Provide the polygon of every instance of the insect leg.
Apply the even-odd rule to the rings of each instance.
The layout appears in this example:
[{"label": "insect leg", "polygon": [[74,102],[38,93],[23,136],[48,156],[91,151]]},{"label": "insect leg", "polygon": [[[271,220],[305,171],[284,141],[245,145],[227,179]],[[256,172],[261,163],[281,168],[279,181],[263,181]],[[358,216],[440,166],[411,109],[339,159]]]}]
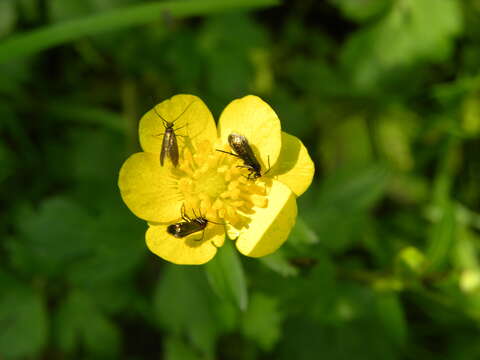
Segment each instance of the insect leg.
[{"label": "insect leg", "polygon": [[209,220],[208,221],[208,222],[219,225],[225,225],[228,223],[219,223]]},{"label": "insect leg", "polygon": [[188,125],[186,124],[180,127],[175,129],[175,131],[177,131],[181,129],[186,127]]},{"label": "insect leg", "polygon": [[189,222],[191,221],[190,217],[186,214],[185,209],[185,204],[182,204],[181,213],[181,218],[185,221]]},{"label": "insect leg", "polygon": [[205,230],[204,228],[202,232],[202,236],[200,239],[196,239],[193,241],[203,241],[204,240],[204,236]]},{"label": "insect leg", "polygon": [[267,159],[268,163],[268,168],[269,166],[268,170],[262,175],[266,175],[271,169],[270,162],[270,158],[268,155]]}]

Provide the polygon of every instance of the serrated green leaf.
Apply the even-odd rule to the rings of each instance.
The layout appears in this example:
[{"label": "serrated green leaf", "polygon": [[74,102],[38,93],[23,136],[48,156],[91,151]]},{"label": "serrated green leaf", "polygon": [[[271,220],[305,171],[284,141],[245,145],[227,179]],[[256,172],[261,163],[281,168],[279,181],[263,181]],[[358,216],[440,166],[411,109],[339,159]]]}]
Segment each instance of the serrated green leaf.
[{"label": "serrated green leaf", "polygon": [[93,219],[79,206],[68,198],[62,197],[56,197],[44,201],[38,210],[24,209],[18,215],[18,223],[21,236],[24,241],[17,245],[23,248],[30,258],[31,262],[28,266],[37,273],[43,273],[52,276],[64,271],[67,264],[88,254],[91,248]]},{"label": "serrated green leaf", "polygon": [[237,252],[234,247],[231,241],[227,240],[224,246],[220,248],[216,255],[211,261],[206,264],[205,268],[209,282],[214,290],[220,297],[228,300],[235,304],[243,311],[247,308],[248,296],[245,277],[242,265]]},{"label": "serrated green leaf", "polygon": [[80,347],[84,347],[88,353],[97,357],[106,358],[113,358],[119,351],[121,342],[120,333],[115,324],[103,314],[89,294],[81,291],[72,291],[60,305],[56,318],[55,327],[56,342],[61,349],[68,353],[72,353]]}]

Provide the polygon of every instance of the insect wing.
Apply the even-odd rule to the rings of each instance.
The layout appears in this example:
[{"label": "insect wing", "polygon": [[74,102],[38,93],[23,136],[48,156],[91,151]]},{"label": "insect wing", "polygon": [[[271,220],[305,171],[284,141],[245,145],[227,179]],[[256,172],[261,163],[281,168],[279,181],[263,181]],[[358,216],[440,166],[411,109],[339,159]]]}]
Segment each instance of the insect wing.
[{"label": "insect wing", "polygon": [[187,236],[193,233],[203,230],[207,226],[207,221],[198,221],[195,220],[187,222],[181,222],[167,226],[167,232],[174,236],[178,238],[182,238]]},{"label": "insect wing", "polygon": [[165,133],[163,139],[161,152],[160,157],[160,163],[163,167],[165,157],[170,158],[172,164],[176,167],[179,161],[179,157],[178,146],[176,136],[172,128],[166,128]]},{"label": "insect wing", "polygon": [[249,144],[248,140],[244,136],[233,133],[229,135],[228,140],[229,143],[232,148],[244,162],[246,166],[248,166],[252,172],[260,174],[261,170],[261,166],[256,158],[252,149]]}]

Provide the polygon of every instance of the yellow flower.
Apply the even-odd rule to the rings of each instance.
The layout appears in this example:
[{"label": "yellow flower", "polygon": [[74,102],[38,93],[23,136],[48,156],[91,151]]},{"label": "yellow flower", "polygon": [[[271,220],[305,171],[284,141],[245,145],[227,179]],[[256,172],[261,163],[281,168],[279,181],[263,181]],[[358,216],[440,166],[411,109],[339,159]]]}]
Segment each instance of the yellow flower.
[{"label": "yellow flower", "polygon": [[[139,125],[140,144],[144,152],[131,155],[122,166],[119,177],[119,186],[123,200],[135,215],[147,221],[149,225],[146,235],[146,244],[152,252],[164,259],[177,264],[202,264],[209,261],[223,244],[226,232],[236,243],[236,247],[242,254],[253,257],[259,257],[270,254],[280,247],[287,238],[295,222],[297,211],[296,200],[310,185],[314,171],[314,165],[305,147],[298,138],[281,131],[279,118],[269,105],[258,97],[250,95],[233,101],[222,112],[217,129],[212,115],[201,99],[192,95],[177,95],[157,105],[143,116]],[[254,181],[247,179],[249,171],[238,166],[244,164],[241,159],[215,150],[232,151],[226,138],[233,133],[245,136],[262,168],[262,176]],[[161,167],[159,157],[165,128],[157,113],[169,122],[176,118],[188,107],[175,123],[179,152],[179,164],[175,168],[168,159]],[[167,226],[182,221],[182,207],[190,219],[201,215],[210,221],[204,231],[199,231],[182,238],[177,238],[167,232]],[[273,168],[266,174],[269,162]]]}]

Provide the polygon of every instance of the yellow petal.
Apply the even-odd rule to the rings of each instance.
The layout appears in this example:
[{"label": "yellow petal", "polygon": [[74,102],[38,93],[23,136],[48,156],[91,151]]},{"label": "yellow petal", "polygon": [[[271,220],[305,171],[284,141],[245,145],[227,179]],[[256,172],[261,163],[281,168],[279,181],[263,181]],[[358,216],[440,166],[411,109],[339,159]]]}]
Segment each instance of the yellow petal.
[{"label": "yellow petal", "polygon": [[155,153],[160,154],[165,128],[164,123],[158,114],[167,121],[175,121],[174,128],[180,153],[182,148],[190,140],[197,143],[207,139],[213,142],[217,135],[215,123],[212,114],[202,100],[196,96],[192,95],[180,94],[164,101],[157,105],[145,114],[140,121],[139,126],[139,135],[141,147],[146,152]]},{"label": "yellow petal", "polygon": [[154,154],[142,152],[131,155],[124,163],[120,171],[118,184],[121,194],[123,200],[130,210],[138,217],[151,222],[169,222],[180,218],[180,211],[183,201],[182,195],[178,191],[175,184],[176,179],[172,176],[171,167],[161,167],[159,163],[158,154]]},{"label": "yellow petal", "polygon": [[282,131],[282,149],[278,160],[275,166],[268,175],[275,178],[285,184],[298,196],[302,195],[310,185],[312,181],[314,173],[314,164],[308,153],[307,149],[300,140],[296,137]]},{"label": "yellow petal", "polygon": [[249,142],[258,160],[261,161],[263,172],[267,170],[269,161],[272,166],[277,160],[281,147],[281,127],[279,118],[272,108],[265,102],[257,96],[249,95],[233,101],[222,111],[218,126],[219,134],[222,144],[228,144],[228,134],[235,133],[245,136]]},{"label": "yellow petal", "polygon": [[250,215],[251,221],[246,229],[240,229],[240,234],[236,242],[236,246],[242,254],[253,257],[259,257],[267,255],[278,249],[284,242],[287,238],[295,222],[297,212],[296,197],[288,187],[280,182],[274,180],[268,196],[268,206],[265,208],[254,208],[254,213]]},{"label": "yellow petal", "polygon": [[191,265],[204,264],[213,258],[217,252],[217,248],[223,245],[225,233],[223,226],[209,223],[207,226],[203,235],[201,231],[192,234],[184,238],[177,238],[171,235],[167,231],[167,225],[150,226],[146,233],[146,242],[149,249],[155,254],[168,261],[176,264]]}]

